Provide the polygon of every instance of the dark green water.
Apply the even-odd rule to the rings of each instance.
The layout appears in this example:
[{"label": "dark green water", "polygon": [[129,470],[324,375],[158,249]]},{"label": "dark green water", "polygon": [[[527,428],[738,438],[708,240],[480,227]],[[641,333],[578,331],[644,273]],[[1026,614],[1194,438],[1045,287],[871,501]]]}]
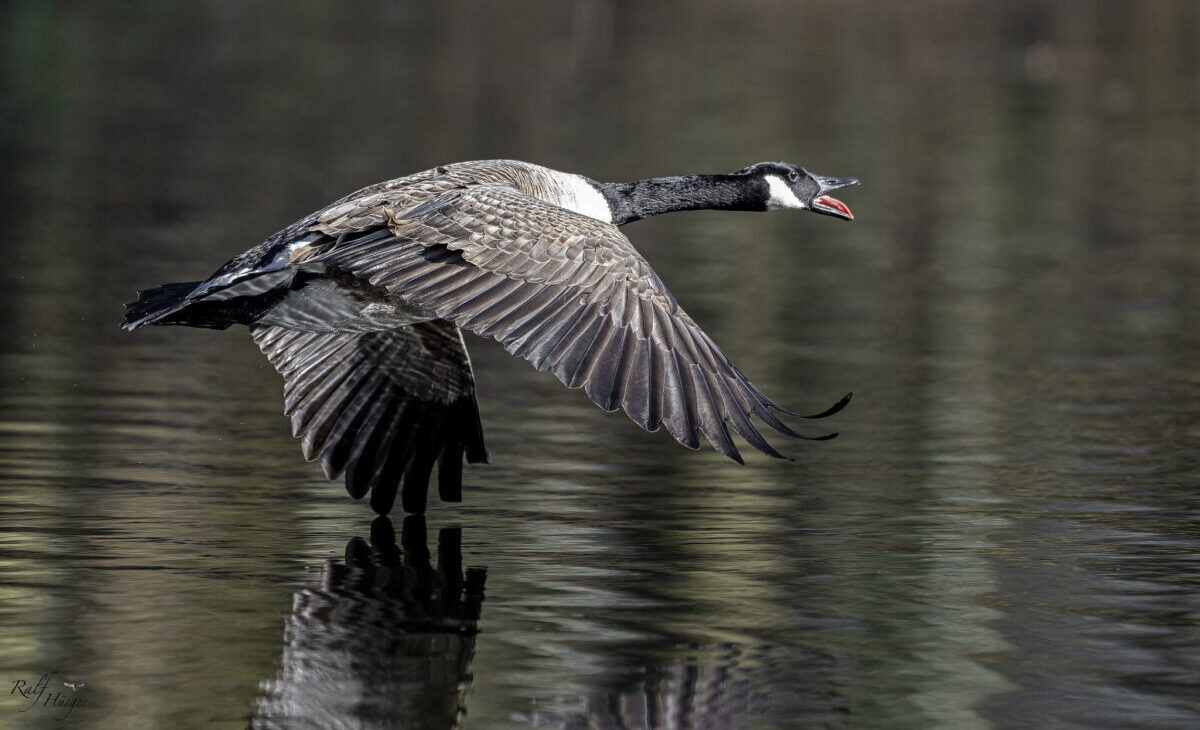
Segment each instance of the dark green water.
[{"label": "dark green water", "polygon": [[[5,331],[0,353],[0,727],[177,728],[199,727],[740,728],[1179,728],[1200,725],[1200,11],[1193,2],[912,3],[603,3],[87,3],[11,1],[0,12],[0,201]],[[845,194],[856,222],[803,214],[689,213],[637,223],[626,230],[692,315],[772,398],[802,411],[820,410],[851,389],[856,399],[832,424],[842,435],[830,443],[781,443],[795,464],[753,455],[745,468],[641,430],[478,338],[470,340],[493,465],[467,469],[465,503],[385,525],[302,459],[281,412],[281,382],[243,331],[117,330],[122,305],[139,286],[198,278],[284,224],[362,185],[448,161],[514,157],[611,180],[736,168],[778,158],[865,183]],[[14,683],[57,671],[50,682],[87,681],[69,715],[12,694]]]}]

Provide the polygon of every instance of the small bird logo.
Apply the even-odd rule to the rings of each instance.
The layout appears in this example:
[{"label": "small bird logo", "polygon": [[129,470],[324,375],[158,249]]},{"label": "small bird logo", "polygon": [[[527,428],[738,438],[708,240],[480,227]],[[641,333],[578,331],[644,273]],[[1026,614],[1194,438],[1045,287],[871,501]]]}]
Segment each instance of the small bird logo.
[{"label": "small bird logo", "polygon": [[64,686],[69,688],[73,691],[77,691],[77,690],[87,686],[86,682],[78,681],[80,682],[63,682]]}]

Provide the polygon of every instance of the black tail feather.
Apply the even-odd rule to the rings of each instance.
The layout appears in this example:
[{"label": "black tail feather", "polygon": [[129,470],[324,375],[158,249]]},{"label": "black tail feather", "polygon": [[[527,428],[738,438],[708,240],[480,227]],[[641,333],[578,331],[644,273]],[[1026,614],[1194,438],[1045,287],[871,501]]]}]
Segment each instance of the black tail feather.
[{"label": "black tail feather", "polygon": [[229,298],[207,299],[203,296],[192,299],[187,299],[201,282],[174,283],[139,292],[139,300],[126,305],[126,315],[122,327],[130,331],[146,325],[177,325],[224,330],[234,324],[252,324],[286,297],[291,285],[292,278],[282,279],[261,277],[266,285],[248,295]]},{"label": "black tail feather", "polygon": [[133,330],[154,322],[161,318],[177,311],[186,303],[186,298],[201,282],[181,282],[164,284],[152,289],[138,291],[138,300],[125,305],[126,309],[122,327],[127,330]]}]

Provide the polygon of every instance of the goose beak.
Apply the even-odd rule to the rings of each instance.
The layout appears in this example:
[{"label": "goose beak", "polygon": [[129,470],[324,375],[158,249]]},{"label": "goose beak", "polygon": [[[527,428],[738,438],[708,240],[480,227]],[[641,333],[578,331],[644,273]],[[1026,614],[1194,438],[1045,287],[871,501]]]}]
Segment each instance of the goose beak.
[{"label": "goose beak", "polygon": [[813,176],[819,186],[818,192],[811,202],[811,209],[817,212],[841,218],[847,220],[853,220],[853,215],[847,205],[833,197],[826,194],[830,191],[849,186],[859,184],[859,180],[855,178],[838,178],[819,176]]}]

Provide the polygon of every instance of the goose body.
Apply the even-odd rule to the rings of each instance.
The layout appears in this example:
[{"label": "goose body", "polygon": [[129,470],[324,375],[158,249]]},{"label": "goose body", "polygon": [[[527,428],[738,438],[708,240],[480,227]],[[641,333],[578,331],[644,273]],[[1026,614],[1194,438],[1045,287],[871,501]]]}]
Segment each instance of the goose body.
[{"label": "goose body", "polygon": [[[580,387],[603,410],[623,410],[645,430],[664,428],[683,445],[698,449],[700,433],[724,455],[741,462],[728,428],[762,452],[779,457],[750,421],[752,415],[783,434],[804,438],[781,422],[771,409],[782,411],[740,372],[682,308],[618,226],[656,214],[693,209],[763,210],[805,209],[851,220],[849,208],[826,193],[857,180],[816,176],[791,163],[761,163],[728,175],[689,175],[610,184],[520,161],[492,160],[449,164],[366,187],[288,226],[224,265],[205,281],[163,285],[140,293],[139,300],[128,305],[123,326],[131,330],[150,324],[219,328],[242,323],[285,380],[285,409],[308,460],[319,459],[329,479],[345,472],[347,489],[357,499],[370,492],[373,510],[386,515],[399,492],[405,511],[423,513],[431,469],[437,463],[439,494],[444,501],[460,501],[462,462],[487,462],[470,361],[459,327],[499,340],[509,352],[553,373],[570,388]],[[849,396],[818,417],[841,410]]]}]

